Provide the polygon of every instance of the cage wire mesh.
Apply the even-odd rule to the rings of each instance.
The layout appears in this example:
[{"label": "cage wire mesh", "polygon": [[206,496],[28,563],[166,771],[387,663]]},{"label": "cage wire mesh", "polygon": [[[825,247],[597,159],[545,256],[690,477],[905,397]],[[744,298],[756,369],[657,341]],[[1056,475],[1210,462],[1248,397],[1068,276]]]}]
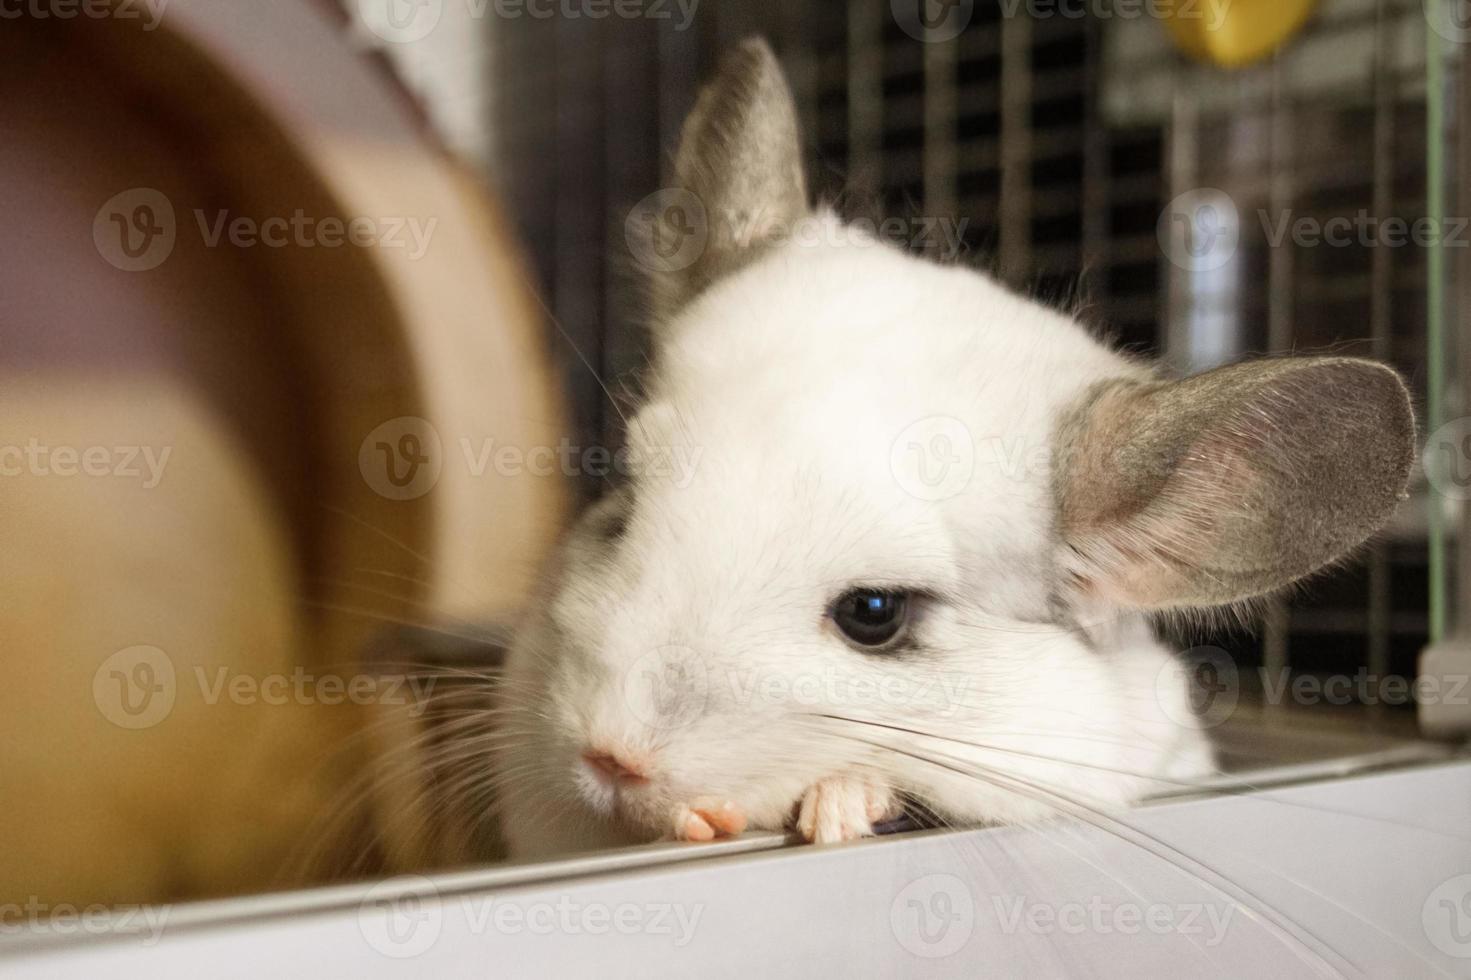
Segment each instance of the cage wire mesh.
[{"label": "cage wire mesh", "polygon": [[[1463,265],[1471,232],[1448,220],[1440,247],[1419,246],[1413,232],[1451,196],[1464,215],[1471,194],[1439,183],[1466,139],[1460,45],[1429,29],[1436,0],[1322,0],[1303,31],[1255,65],[1230,71],[1188,59],[1173,45],[1160,21],[1106,0],[1033,4],[975,0],[958,35],[920,28],[883,0],[752,2],[697,7],[692,18],[483,18],[436,44],[391,51],[454,146],[480,165],[519,228],[558,335],[555,342],[582,444],[617,444],[620,424],[604,390],[644,365],[641,313],[624,226],[637,200],[669,182],[669,154],[701,77],[725,48],[752,31],[771,37],[790,72],[808,142],[816,194],[850,209],[873,204],[884,214],[951,221],[960,254],[938,256],[984,266],[1020,290],[1074,310],[1132,352],[1161,357],[1176,371],[1197,371],[1252,354],[1287,352],[1364,355],[1392,362],[1409,379],[1427,425],[1453,417],[1462,394],[1437,324],[1455,323],[1456,293],[1443,287]],[[1413,493],[1390,528],[1359,560],[1268,606],[1260,629],[1191,637],[1226,649],[1258,698],[1291,674],[1320,673],[1413,677],[1421,647],[1447,627],[1457,513],[1437,510],[1418,468]],[[1404,727],[1414,714],[1391,710],[1372,684],[1352,688],[1360,725]],[[934,250],[934,236],[914,235],[907,245]]]}]

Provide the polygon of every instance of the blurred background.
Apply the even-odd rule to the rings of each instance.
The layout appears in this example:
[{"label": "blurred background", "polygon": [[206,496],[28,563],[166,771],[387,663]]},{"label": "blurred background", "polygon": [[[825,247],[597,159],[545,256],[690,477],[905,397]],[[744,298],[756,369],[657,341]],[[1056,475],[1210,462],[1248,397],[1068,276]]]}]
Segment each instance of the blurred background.
[{"label": "blurred background", "polygon": [[891,240],[937,261],[971,263],[1099,328],[1125,349],[1188,373],[1269,351],[1366,355],[1394,363],[1415,389],[1428,460],[1390,529],[1357,559],[1266,608],[1259,627],[1180,630],[1202,701],[1235,769],[1322,759],[1426,759],[1471,728],[1471,690],[1412,688],[1414,679],[1471,676],[1457,610],[1469,608],[1464,501],[1471,493],[1464,310],[1471,309],[1471,74],[1462,69],[1471,20],[1462,0],[405,0],[122,0],[83,6],[40,0],[0,22],[0,285],[0,602],[10,680],[0,688],[1,895],[135,902],[198,897],[494,858],[475,817],[437,806],[457,777],[432,754],[455,731],[412,684],[434,669],[485,670],[571,507],[598,494],[602,476],[485,466],[495,446],[619,447],[622,437],[614,404],[645,362],[635,224],[655,219],[681,121],[720,53],[751,32],[771,39],[795,86],[816,193],[850,216],[898,218]]},{"label": "blurred background", "polygon": [[[1455,0],[1255,0],[1137,3],[1127,0],[750,2],[630,6],[637,16],[496,18],[387,48],[442,129],[500,191],[528,249],[551,310],[572,341],[559,354],[577,428],[588,439],[618,440],[618,419],[571,344],[610,379],[640,367],[639,308],[625,228],[642,197],[668,182],[669,154],[699,78],[736,39],[755,31],[772,38],[796,87],[817,193],[851,214],[905,219],[907,245],[940,260],[972,263],[1097,325],[1125,348],[1189,373],[1262,352],[1337,353],[1386,359],[1411,379],[1427,434],[1458,414],[1465,374],[1453,360],[1459,320],[1452,280],[1470,243],[1457,169],[1465,12]],[[1445,630],[1452,585],[1448,546],[1458,502],[1434,495],[1418,471],[1415,493],[1390,531],[1360,560],[1269,609],[1260,630],[1195,634],[1189,642],[1228,651],[1248,686],[1292,672],[1414,677],[1421,649]],[[1339,707],[1377,701],[1350,724],[1414,730],[1413,698],[1358,697]],[[1446,215],[1439,243],[1427,223]]]}]

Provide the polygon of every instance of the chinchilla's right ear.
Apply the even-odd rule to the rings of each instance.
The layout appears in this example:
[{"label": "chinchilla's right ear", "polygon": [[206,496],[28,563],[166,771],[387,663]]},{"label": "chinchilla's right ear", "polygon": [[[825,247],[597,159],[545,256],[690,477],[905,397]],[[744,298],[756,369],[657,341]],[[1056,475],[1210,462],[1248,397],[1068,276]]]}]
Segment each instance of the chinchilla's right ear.
[{"label": "chinchilla's right ear", "polygon": [[1408,394],[1397,373],[1379,363],[1347,358],[1280,358],[1237,364],[1178,381],[1118,382],[1096,389],[1075,408],[1059,432],[1055,484],[1064,563],[1080,593],[1114,604],[1145,609],[1218,606],[1269,593],[1344,556],[1385,524],[1404,494],[1415,453],[1415,422]]},{"label": "chinchilla's right ear", "polygon": [[749,37],[724,57],[714,79],[704,87],[684,124],[675,161],[676,190],[662,202],[662,213],[651,215],[653,233],[659,233],[658,221],[677,219],[701,238],[694,252],[669,263],[654,262],[652,289],[656,324],[665,321],[712,282],[744,266],[809,213],[795,103],[781,67],[765,39]]}]

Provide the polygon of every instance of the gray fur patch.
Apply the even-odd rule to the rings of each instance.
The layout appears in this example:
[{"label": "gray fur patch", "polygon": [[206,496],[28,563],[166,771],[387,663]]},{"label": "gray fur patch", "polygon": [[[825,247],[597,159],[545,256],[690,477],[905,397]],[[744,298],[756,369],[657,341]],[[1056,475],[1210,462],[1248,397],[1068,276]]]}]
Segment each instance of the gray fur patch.
[{"label": "gray fur patch", "polygon": [[701,255],[684,269],[657,275],[652,285],[656,320],[665,320],[717,279],[739,269],[809,213],[794,99],[777,59],[764,39],[755,36],[744,41],[723,59],[715,78],[703,89],[683,127],[674,170],[680,186],[703,204],[708,237]]}]

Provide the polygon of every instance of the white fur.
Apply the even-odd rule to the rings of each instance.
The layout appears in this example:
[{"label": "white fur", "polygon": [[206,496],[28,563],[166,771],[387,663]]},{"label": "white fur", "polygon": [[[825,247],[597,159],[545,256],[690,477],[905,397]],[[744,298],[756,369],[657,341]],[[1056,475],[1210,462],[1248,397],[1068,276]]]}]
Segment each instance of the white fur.
[{"label": "white fur", "polygon": [[[1061,414],[1100,380],[1144,377],[1145,370],[1106,349],[1067,317],[1015,295],[976,271],[926,263],[838,228],[837,218],[821,213],[823,233],[785,242],[706,291],[665,328],[648,402],[631,425],[630,443],[646,453],[681,446],[699,460],[689,483],[651,476],[636,479],[627,534],[612,547],[575,532],[546,598],[511,652],[503,698],[505,735],[493,761],[502,777],[497,809],[513,856],[532,856],[655,839],[673,833],[670,815],[693,799],[729,800],[759,829],[789,826],[815,786],[846,779],[854,792],[834,795],[828,815],[885,809],[885,793],[909,793],[952,822],[1014,822],[1130,802],[1165,778],[1187,778],[1211,767],[1208,743],[1189,718],[1186,692],[1166,653],[1135,614],[1081,609],[1058,572],[1054,495],[1045,459]],[[935,593],[915,626],[924,654],[868,654],[848,646],[824,616],[830,602],[852,585],[907,586]],[[940,502],[916,498],[891,466],[891,448],[906,426],[934,415],[961,420],[978,452],[965,490]],[[590,777],[579,757],[589,747],[625,754],[649,766],[650,782],[614,796]],[[680,666],[665,717],[632,671],[658,670],[673,659]],[[985,747],[814,718],[818,711],[921,730]]]}]

